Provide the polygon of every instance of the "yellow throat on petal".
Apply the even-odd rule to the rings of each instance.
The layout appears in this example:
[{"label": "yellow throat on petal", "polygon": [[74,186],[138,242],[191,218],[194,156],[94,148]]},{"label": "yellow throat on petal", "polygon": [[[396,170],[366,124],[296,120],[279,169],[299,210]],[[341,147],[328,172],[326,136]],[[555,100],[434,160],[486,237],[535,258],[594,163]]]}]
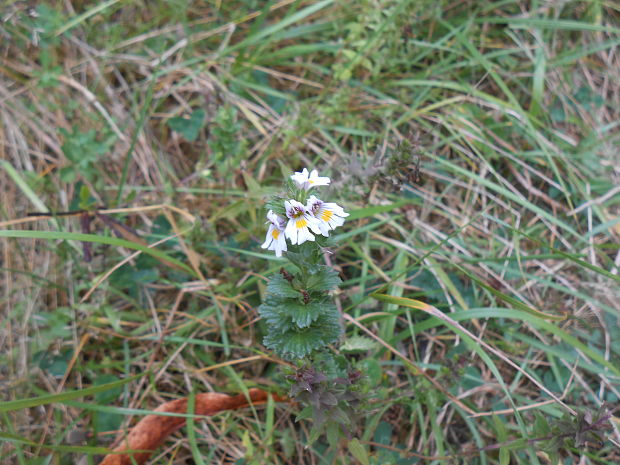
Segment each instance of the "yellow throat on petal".
[{"label": "yellow throat on petal", "polygon": [[302,218],[297,219],[295,224],[297,229],[302,229],[306,227],[307,227],[308,223],[306,219],[302,217]]}]

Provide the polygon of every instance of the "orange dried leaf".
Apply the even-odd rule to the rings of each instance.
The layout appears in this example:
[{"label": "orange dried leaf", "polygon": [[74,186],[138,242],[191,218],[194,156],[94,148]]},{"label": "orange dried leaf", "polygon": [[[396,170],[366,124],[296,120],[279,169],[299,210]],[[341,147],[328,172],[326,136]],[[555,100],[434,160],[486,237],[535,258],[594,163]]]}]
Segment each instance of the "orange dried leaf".
[{"label": "orange dried leaf", "polygon": [[[119,446],[114,449],[115,454],[108,454],[99,465],[130,465],[134,463],[143,464],[151,455],[166,439],[169,435],[183,426],[187,419],[183,417],[163,416],[152,414],[145,417],[135,425]],[[249,390],[247,397],[243,394],[232,396],[219,393],[207,393],[195,395],[194,415],[213,415],[222,411],[238,409],[253,404],[265,403],[270,393],[254,388]],[[154,412],[187,413],[187,399],[183,398],[165,403],[158,407]],[[284,397],[273,395],[275,401],[287,401]],[[120,453],[129,450],[139,450],[144,452]]]}]

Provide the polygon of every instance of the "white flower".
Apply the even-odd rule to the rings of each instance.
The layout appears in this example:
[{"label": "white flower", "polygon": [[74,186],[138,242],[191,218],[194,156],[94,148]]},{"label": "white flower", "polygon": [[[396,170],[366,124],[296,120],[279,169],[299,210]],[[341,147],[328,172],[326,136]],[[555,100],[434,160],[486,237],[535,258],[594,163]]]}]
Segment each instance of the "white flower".
[{"label": "white flower", "polygon": [[286,224],[286,220],[277,215],[271,209],[267,214],[268,223],[270,223],[265,242],[261,245],[262,249],[274,250],[277,257],[282,257],[282,251],[287,251],[287,246],[284,231]]},{"label": "white flower", "polygon": [[319,223],[318,225],[322,235],[328,237],[328,230],[333,230],[337,227],[343,225],[345,217],[350,216],[342,208],[335,203],[326,203],[313,195],[308,199],[306,209],[317,219]]},{"label": "white flower", "polygon": [[307,168],[303,168],[302,172],[295,172],[291,177],[298,187],[308,190],[313,187],[318,186],[330,185],[330,177],[320,177],[317,170],[312,170],[309,174]]},{"label": "white flower", "polygon": [[306,240],[315,241],[315,236],[310,232],[309,228],[316,234],[322,233],[318,225],[319,221],[309,212],[303,204],[295,200],[285,201],[286,214],[289,219],[285,229],[285,234],[292,244],[303,244]]}]

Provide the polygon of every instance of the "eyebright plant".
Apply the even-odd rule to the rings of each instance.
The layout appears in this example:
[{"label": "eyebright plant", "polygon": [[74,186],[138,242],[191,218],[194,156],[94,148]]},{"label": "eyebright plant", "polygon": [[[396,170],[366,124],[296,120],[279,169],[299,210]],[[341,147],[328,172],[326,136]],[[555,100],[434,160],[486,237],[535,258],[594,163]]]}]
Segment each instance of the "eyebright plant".
[{"label": "eyebright plant", "polygon": [[282,268],[281,273],[271,278],[267,287],[265,300],[258,310],[268,328],[263,344],[286,359],[300,359],[337,341],[342,333],[339,313],[329,292],[335,289],[341,282],[336,271],[321,263],[324,249],[331,244],[330,232],[343,225],[348,214],[337,203],[325,202],[315,195],[309,195],[312,188],[330,185],[330,178],[318,176],[316,169],[309,172],[306,168],[293,174],[287,188],[287,197],[275,197],[268,204],[267,223],[269,227],[262,248],[274,251],[277,257],[283,256],[297,269],[292,273]]},{"label": "eyebright plant", "polygon": [[353,413],[361,401],[363,388],[361,372],[352,367],[347,359],[337,351],[335,344],[343,333],[340,314],[330,293],[342,283],[337,272],[323,263],[324,253],[330,253],[328,247],[335,245],[330,232],[343,225],[348,214],[336,203],[323,201],[314,192],[315,188],[330,185],[330,178],[319,176],[316,170],[304,170],[291,175],[284,195],[273,198],[267,203],[267,236],[261,248],[274,251],[277,257],[284,257],[289,263],[268,281],[265,298],[258,311],[267,326],[263,344],[280,356],[293,362],[292,367],[285,369],[284,378],[289,384],[290,394],[303,408],[297,419],[312,419],[314,423],[308,441],[313,442],[325,430],[331,445],[335,446],[341,433],[350,434]]}]

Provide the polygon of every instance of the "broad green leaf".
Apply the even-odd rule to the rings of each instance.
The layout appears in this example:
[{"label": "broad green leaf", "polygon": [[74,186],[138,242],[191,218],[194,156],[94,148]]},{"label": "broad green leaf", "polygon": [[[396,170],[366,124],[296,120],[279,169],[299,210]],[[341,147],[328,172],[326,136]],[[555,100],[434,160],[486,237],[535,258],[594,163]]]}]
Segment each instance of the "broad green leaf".
[{"label": "broad green leaf", "polygon": [[204,109],[198,109],[193,111],[189,117],[184,117],[180,116],[169,119],[167,123],[171,129],[183,135],[186,140],[191,142],[196,140],[200,131],[204,126],[206,113]]}]

